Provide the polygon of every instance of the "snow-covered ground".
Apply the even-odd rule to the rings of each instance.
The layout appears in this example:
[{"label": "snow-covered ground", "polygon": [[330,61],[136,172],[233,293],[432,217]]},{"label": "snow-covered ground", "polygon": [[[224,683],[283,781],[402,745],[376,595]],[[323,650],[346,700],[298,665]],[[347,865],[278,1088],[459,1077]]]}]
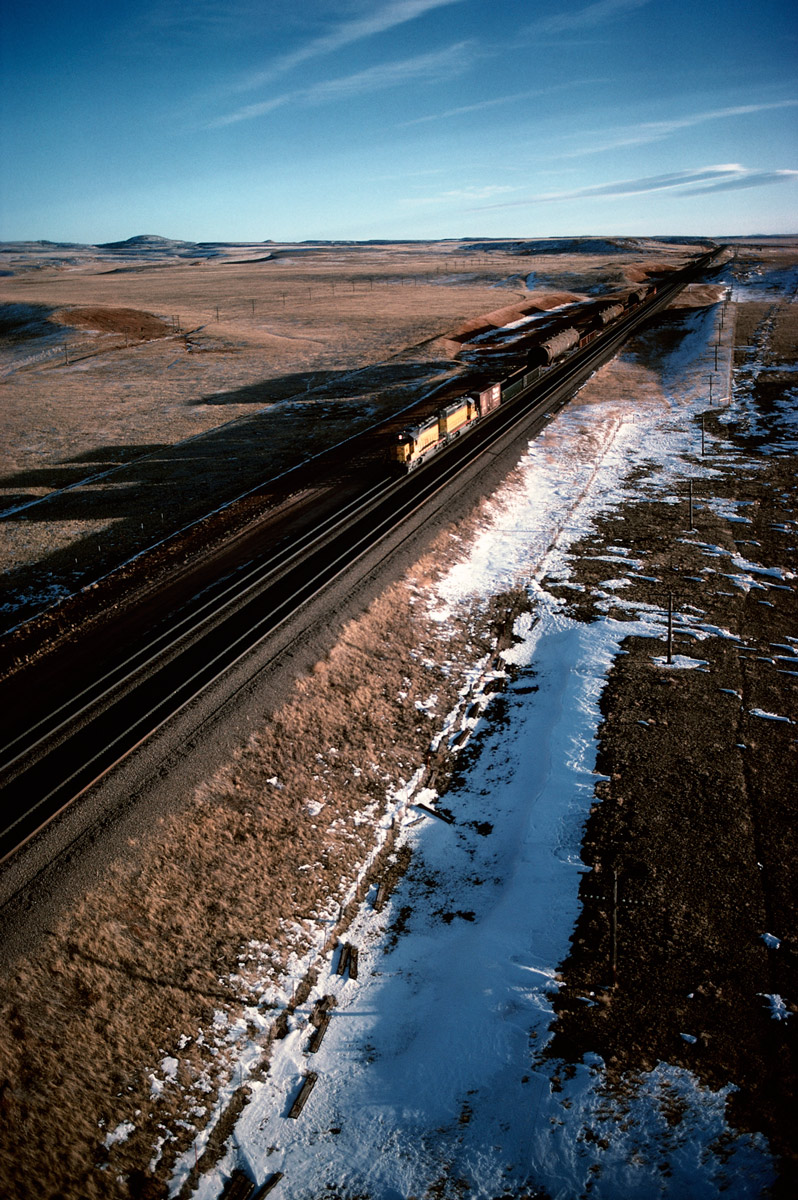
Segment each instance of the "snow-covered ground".
[{"label": "snow-covered ground", "polygon": [[[545,577],[571,583],[568,547],[588,530],[593,516],[628,499],[632,471],[640,494],[642,466],[649,495],[672,496],[678,480],[707,477],[716,468],[701,455],[697,415],[707,406],[704,386],[716,330],[717,310],[697,310],[685,318],[686,333],[664,362],[659,385],[633,409],[628,402],[573,402],[530,447],[520,467],[493,500],[480,534],[428,600],[430,614],[445,627],[453,611],[521,582],[531,591],[533,611],[517,621],[518,644],[504,655],[510,676],[501,721],[493,719],[487,688],[470,726],[474,756],[464,781],[446,799],[454,824],[427,815],[412,802],[436,803],[433,791],[414,792],[415,780],[388,800],[413,850],[413,865],[381,912],[368,897],[346,938],[360,949],[357,979],[337,975],[338,951],[326,956],[319,983],[274,1047],[267,1076],[252,1079],[252,1095],[216,1168],[205,1174],[192,1194],[197,1200],[216,1200],[233,1168],[242,1167],[259,1183],[281,1171],[274,1197],[307,1200],[323,1196],[400,1200],[423,1196],[520,1197],[543,1187],[553,1200],[671,1197],[755,1197],[775,1178],[765,1139],[729,1131],[724,1114],[728,1088],[713,1093],[683,1069],[662,1062],[620,1097],[609,1090],[598,1057],[572,1070],[544,1057],[559,969],[578,911],[581,833],[594,795],[599,699],[614,658],[628,633],[664,637],[665,613],[627,601],[628,619],[578,623],[544,587]],[[219,1041],[237,1045],[241,1063],[231,1086],[246,1079],[261,1054],[246,1029],[265,1025],[265,1013],[250,1008],[238,1022],[218,1013]],[[621,545],[607,554],[606,609],[623,603],[623,585],[644,567]],[[706,626],[695,612],[679,615],[698,640],[695,657],[682,654],[662,670],[701,669],[700,639],[732,634]],[[336,996],[329,1027],[317,1053],[308,1053],[310,1008],[325,993]],[[206,1129],[172,1174],[172,1194],[178,1193],[208,1139]],[[286,1115],[309,1071],[318,1077],[299,1118]],[[758,564],[741,558],[733,570],[753,580]],[[675,1100],[685,1113],[677,1126],[667,1120]],[[730,370],[728,322],[720,366]],[[785,435],[795,416],[784,410]],[[308,963],[295,962],[297,980]]]}]

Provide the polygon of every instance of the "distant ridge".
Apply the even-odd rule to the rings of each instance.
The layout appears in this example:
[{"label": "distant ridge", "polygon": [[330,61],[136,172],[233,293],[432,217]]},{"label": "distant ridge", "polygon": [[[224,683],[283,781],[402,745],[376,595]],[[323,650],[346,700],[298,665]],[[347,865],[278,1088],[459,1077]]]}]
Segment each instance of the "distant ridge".
[{"label": "distant ridge", "polygon": [[[107,243],[97,244],[97,249],[121,254],[169,256],[188,257],[209,257],[209,248],[200,247],[197,243],[163,237],[159,235],[141,234],[125,240]],[[214,249],[211,254],[217,253]]]},{"label": "distant ridge", "polygon": [[166,246],[179,244],[184,245],[190,244],[183,241],[177,241],[158,235],[143,234],[136,235],[125,240],[102,244],[97,244],[101,248],[121,248],[149,245]]},{"label": "distant ridge", "polygon": [[94,248],[100,252],[118,257],[140,265],[155,259],[179,258],[184,259],[213,259],[223,257],[231,250],[270,246],[272,242],[196,242],[169,238],[153,234],[139,234],[124,240],[96,244]]}]

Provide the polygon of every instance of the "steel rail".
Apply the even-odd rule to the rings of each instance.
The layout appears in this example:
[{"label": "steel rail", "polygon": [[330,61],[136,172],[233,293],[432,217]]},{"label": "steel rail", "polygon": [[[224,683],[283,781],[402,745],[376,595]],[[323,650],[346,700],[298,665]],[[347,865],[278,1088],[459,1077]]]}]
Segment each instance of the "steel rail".
[{"label": "steel rail", "polygon": [[[287,621],[299,605],[306,604],[348,570],[374,547],[374,535],[394,528],[398,517],[395,512],[386,517],[376,529],[366,532],[349,552],[342,552],[301,589],[285,599],[220,653],[180,686],[163,698],[158,707],[167,707],[168,711],[113,760],[108,762],[76,791],[48,813],[47,817],[0,857],[0,866],[84,794],[108,775],[201,695],[220,680]],[[428,481],[420,494],[407,500],[402,506],[400,520],[406,520],[424,507],[459,474],[468,468],[481,451],[472,445],[463,461],[455,464],[449,463],[441,478]],[[121,731],[115,740],[104,745],[101,751],[79,767],[0,833],[0,846],[9,833],[55,796],[83,771],[106,756],[109,750],[132,732],[133,726]],[[247,643],[242,650],[176,705],[168,705],[188,685],[202,676],[207,668],[224,659],[239,643]],[[214,719],[220,709],[231,702],[229,697],[198,723],[195,733]],[[490,445],[515,426],[516,421],[499,430],[493,430],[488,441]],[[158,712],[156,708],[142,715],[139,725]],[[378,566],[395,552],[392,548],[380,556]],[[274,662],[276,655],[260,666],[261,672]],[[247,684],[242,682],[233,693],[238,694]],[[299,634],[292,639],[291,645],[300,639]]]},{"label": "steel rail", "polygon": [[[142,714],[137,723],[123,730],[99,752],[80,766],[28,811],[33,812],[87,767],[100,760],[110,749],[163,708],[169,712],[150,729],[152,733],[221,677],[282,624],[300,606],[307,603],[373,548],[385,533],[420,510],[505,434],[513,429],[527,413],[516,413],[514,418],[491,430],[483,441],[464,442],[459,448],[467,452],[453,462],[438,456],[439,471],[433,476],[416,475],[410,482],[424,485],[379,518],[376,524],[370,522],[354,542],[349,543],[291,594],[284,597],[268,612],[262,615],[212,657],[203,661],[202,667],[180,681],[170,692],[162,694],[157,705]],[[182,698],[176,707],[172,702],[222,661],[225,665],[204,680],[201,686]],[[379,493],[378,499],[387,500],[389,493],[397,491],[397,483],[393,481],[370,490]],[[356,506],[366,516],[375,508],[373,496],[370,502]],[[140,745],[151,734],[144,734],[126,753]],[[0,833],[6,833],[24,819],[24,815]],[[101,773],[105,773],[122,760],[118,758]],[[99,779],[100,774],[81,789],[85,790]],[[311,545],[324,539],[320,536],[309,539]],[[245,647],[231,659],[230,654],[241,646]],[[351,525],[351,520],[336,522],[340,526]]]},{"label": "steel rail", "polygon": [[[299,607],[306,604],[348,570],[374,547],[384,534],[423,508],[485,450],[472,443],[462,461],[445,463],[445,469],[429,479],[417,475],[411,482],[424,484],[418,494],[414,491],[396,508],[392,508],[374,525],[370,523],[355,542],[346,546],[298,588],[255,621],[188,677],[184,676],[172,690],[160,696],[156,705],[139,714],[135,722],[124,727],[91,756],[83,761],[0,832],[0,847],[17,828],[94,766],[100,764],[90,778],[82,781],[78,789],[51,808],[46,817],[0,857],[0,865],[44,828],[82,795],[101,780],[248,655],[277,630]],[[490,445],[519,422],[515,421],[492,431],[488,441]],[[126,743],[122,752],[109,760],[109,756],[120,743]],[[381,490],[386,494],[397,489],[392,481]],[[391,556],[392,551],[384,553],[380,562]],[[366,511],[374,505],[360,506]],[[238,654],[230,656],[240,646]]]},{"label": "steel rail", "polygon": [[[475,461],[532,414],[542,420],[564,395],[611,355],[642,322],[670,301],[700,268],[695,267],[659,290],[657,296],[602,334],[574,360],[559,364],[485,419],[481,436],[458,438],[427,462],[424,469],[398,481],[380,481],[302,537],[287,554],[273,554],[211,595],[136,652],[37,723],[36,730],[63,714],[60,722],[0,767],[7,773],[47,742],[47,753],[35,761],[34,768],[97,722],[110,720],[135,695],[163,676],[168,688],[102,744],[101,748],[80,762],[0,832],[0,848],[23,822],[30,825],[33,815],[83,777],[76,792],[61,802],[0,859],[0,863],[81,795],[99,781],[273,633],[296,611],[362,558],[388,532],[423,507]],[[176,663],[192,654],[283,579],[309,568],[311,573],[243,630],[172,684],[165,675]],[[90,714],[113,696],[117,698],[102,714]],[[142,679],[148,669],[160,662],[161,670]],[[333,558],[326,557],[330,547],[338,545]],[[6,746],[16,745],[25,735],[21,735]],[[123,751],[111,758],[122,743]]]},{"label": "steel rail", "polygon": [[[158,660],[165,647],[177,649],[182,639],[201,636],[201,626],[222,618],[225,607],[242,599],[251,591],[264,584],[266,576],[289,569],[292,561],[298,560],[351,515],[351,511],[361,508],[371,495],[386,490],[382,480],[369,491],[349,502],[338,512],[321,520],[317,526],[298,536],[288,551],[259,561],[243,574],[236,573],[235,580],[226,575],[227,584],[219,591],[214,588],[207,590],[198,606],[189,608],[179,619],[105,672],[15,737],[0,746],[0,777],[11,777],[14,767],[41,742],[56,737],[66,725],[78,719],[115,689]],[[14,746],[27,740],[28,745],[8,758],[4,757]],[[46,726],[47,730],[31,737]]]}]

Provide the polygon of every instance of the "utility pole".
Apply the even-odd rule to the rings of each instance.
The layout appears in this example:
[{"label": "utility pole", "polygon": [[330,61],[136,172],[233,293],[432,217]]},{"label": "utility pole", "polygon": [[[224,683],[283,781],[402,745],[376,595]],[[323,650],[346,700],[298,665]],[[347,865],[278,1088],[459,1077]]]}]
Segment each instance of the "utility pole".
[{"label": "utility pole", "polygon": [[617,984],[617,954],[618,932],[618,870],[616,866],[613,870],[613,891],[611,925],[611,969],[613,986]]}]

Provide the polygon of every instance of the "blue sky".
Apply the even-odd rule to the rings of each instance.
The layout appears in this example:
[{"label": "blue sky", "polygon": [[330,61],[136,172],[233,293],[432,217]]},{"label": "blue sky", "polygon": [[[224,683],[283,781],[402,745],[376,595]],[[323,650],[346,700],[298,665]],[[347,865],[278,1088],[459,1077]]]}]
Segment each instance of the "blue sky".
[{"label": "blue sky", "polygon": [[0,194],[0,238],[100,242],[148,232],[192,240],[267,240],[539,236],[570,234],[736,234],[798,231],[798,18],[793,0],[307,0],[134,0],[120,8],[99,0],[43,0],[6,6],[0,53],[0,151],[4,165]]}]

